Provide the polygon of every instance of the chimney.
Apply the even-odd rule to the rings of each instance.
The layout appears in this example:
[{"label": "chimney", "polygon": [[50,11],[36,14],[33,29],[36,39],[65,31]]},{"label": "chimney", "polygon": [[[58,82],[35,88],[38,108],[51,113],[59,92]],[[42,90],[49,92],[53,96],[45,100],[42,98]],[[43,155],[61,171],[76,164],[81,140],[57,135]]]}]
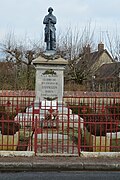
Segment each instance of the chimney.
[{"label": "chimney", "polygon": [[90,56],[90,45],[88,44],[87,46],[83,47],[84,55]]},{"label": "chimney", "polygon": [[104,50],[104,44],[102,42],[98,44],[98,51],[100,52]]}]

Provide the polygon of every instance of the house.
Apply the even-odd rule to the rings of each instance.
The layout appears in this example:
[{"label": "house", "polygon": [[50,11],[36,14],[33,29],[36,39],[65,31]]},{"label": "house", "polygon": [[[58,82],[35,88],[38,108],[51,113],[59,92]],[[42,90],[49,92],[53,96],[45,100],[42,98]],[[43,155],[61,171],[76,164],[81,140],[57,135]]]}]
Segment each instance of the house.
[{"label": "house", "polygon": [[97,70],[95,74],[94,85],[94,89],[97,91],[104,91],[109,92],[107,91],[111,92],[109,91],[116,92],[120,92],[120,62],[113,62],[115,63],[104,64]]},{"label": "house", "polygon": [[120,78],[120,62],[112,62],[114,63],[104,64],[95,72],[95,76],[96,78],[105,79],[111,79]]},{"label": "house", "polygon": [[76,69],[77,68],[79,72],[80,70],[82,74],[83,72],[84,79],[91,79],[94,75],[95,77],[95,72],[104,64],[109,64],[114,62],[114,61],[109,52],[105,49],[104,48],[104,44],[99,42],[97,51],[93,52],[91,52],[91,50],[90,45],[87,46],[83,48],[83,53],[77,61],[76,65]]}]

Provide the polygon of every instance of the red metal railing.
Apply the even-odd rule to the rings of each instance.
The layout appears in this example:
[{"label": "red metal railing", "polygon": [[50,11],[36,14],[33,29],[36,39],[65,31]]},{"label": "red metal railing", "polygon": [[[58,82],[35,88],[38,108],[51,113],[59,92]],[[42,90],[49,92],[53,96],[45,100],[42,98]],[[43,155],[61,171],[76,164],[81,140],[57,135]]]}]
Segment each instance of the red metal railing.
[{"label": "red metal railing", "polygon": [[[78,138],[78,122],[75,122],[74,120],[74,116],[70,114],[70,109],[65,107],[64,105],[60,106],[57,104],[58,105],[54,107],[54,106],[46,111],[46,110],[48,107],[46,106],[44,107],[45,111],[45,113],[42,119],[41,124],[38,124],[38,119],[36,119],[35,134],[33,138],[34,140],[35,138],[35,152],[38,153],[43,153],[62,154],[78,154],[78,142],[77,144]],[[72,122],[70,119],[72,116]],[[76,127],[76,132],[75,130]]]},{"label": "red metal railing", "polygon": [[79,138],[81,138],[79,143],[78,141],[80,151],[94,151],[101,152],[99,151],[108,152],[108,151],[115,152],[113,151],[118,152],[120,151],[120,97],[118,96],[110,96],[106,97],[98,96],[92,96],[90,97],[86,95],[82,97],[68,97],[64,98],[64,100],[72,110],[72,112],[76,114],[81,117],[82,117],[83,121],[84,122],[79,122],[83,124],[82,128],[78,128]]},{"label": "red metal railing", "polygon": [[18,95],[14,96],[14,94],[7,96],[3,94],[0,97],[0,150],[33,151],[37,154],[41,153],[64,154],[73,154],[80,155],[81,151],[98,152],[102,151],[107,152],[120,152],[120,97],[118,93],[116,97],[114,96],[101,96],[97,94],[91,97],[85,94],[84,96],[69,96],[64,97],[63,101],[64,103],[60,104],[57,102],[50,102],[44,101],[35,103],[35,95],[28,96],[22,95]]},{"label": "red metal railing", "polygon": [[2,94],[0,97],[0,133],[0,150],[20,150],[22,151],[27,150],[31,150],[32,146],[31,145],[31,137],[33,132],[31,124],[32,124],[32,119],[30,115],[28,114],[29,120],[27,117],[27,123],[25,114],[26,108],[30,106],[34,101],[34,96],[25,96],[21,94],[14,95],[14,93],[9,93],[5,92],[8,94]]}]

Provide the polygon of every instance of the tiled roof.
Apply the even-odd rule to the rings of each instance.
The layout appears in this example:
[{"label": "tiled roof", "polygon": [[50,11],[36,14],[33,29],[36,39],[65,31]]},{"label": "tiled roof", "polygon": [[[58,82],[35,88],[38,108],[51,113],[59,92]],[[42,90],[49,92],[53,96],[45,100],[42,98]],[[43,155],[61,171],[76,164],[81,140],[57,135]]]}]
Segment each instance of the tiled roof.
[{"label": "tiled roof", "polygon": [[95,77],[104,78],[110,78],[118,76],[116,77],[118,77],[119,72],[120,74],[120,62],[113,62],[115,63],[104,64],[97,70],[95,74],[97,76]]},{"label": "tiled roof", "polygon": [[[100,57],[104,52],[108,54],[107,55],[111,58],[112,62],[114,60],[112,58],[106,49],[103,49],[105,50],[92,52],[89,54],[88,60],[89,62],[89,66],[92,66]],[[78,61],[77,60],[77,65],[79,65],[80,66],[82,62],[86,60],[85,58],[85,54],[82,54]]]}]

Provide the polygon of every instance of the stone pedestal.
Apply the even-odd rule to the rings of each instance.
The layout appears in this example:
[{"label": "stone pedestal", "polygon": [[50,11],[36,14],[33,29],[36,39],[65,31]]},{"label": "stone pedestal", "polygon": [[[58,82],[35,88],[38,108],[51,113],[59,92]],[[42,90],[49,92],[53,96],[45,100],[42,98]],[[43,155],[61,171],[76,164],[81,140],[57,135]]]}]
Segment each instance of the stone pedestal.
[{"label": "stone pedestal", "polygon": [[49,101],[54,100],[58,100],[58,102],[61,102],[63,97],[64,81],[64,71],[65,67],[68,62],[62,58],[59,57],[54,59],[53,57],[47,56],[50,58],[42,57],[44,56],[39,56],[37,59],[33,60],[33,63],[36,69],[36,85],[35,89],[36,95],[36,101],[40,101],[47,100]]}]

